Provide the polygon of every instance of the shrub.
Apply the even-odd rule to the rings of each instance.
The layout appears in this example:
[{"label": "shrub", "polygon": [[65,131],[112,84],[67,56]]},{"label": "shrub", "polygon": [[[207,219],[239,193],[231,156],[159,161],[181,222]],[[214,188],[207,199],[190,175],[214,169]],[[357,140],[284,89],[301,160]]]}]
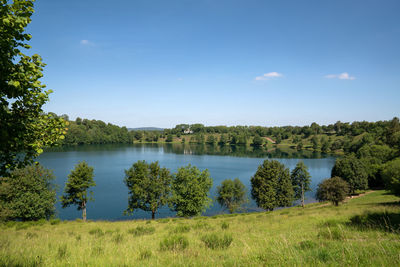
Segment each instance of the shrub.
[{"label": "shrub", "polygon": [[112,241],[117,244],[121,243],[123,240],[123,236],[124,238],[123,234],[119,233],[118,233],[112,237]]},{"label": "shrub", "polygon": [[302,241],[298,244],[298,248],[302,250],[311,249],[315,248],[317,245],[316,243],[310,240],[304,240],[306,241]]},{"label": "shrub", "polygon": [[198,229],[203,230],[211,230],[214,228],[211,225],[206,222],[205,222],[200,221],[196,223],[193,227],[193,229],[200,230]]},{"label": "shrub", "polygon": [[162,241],[160,243],[160,250],[164,251],[167,250],[171,250],[175,251],[180,250],[184,250],[189,244],[187,237],[179,235],[173,235],[166,238]]},{"label": "shrub", "polygon": [[144,250],[140,251],[139,255],[139,259],[142,260],[150,258],[152,256],[152,252],[151,251],[146,249],[147,250]]},{"label": "shrub", "polygon": [[171,232],[174,233],[186,233],[190,231],[191,229],[191,227],[187,225],[178,225],[178,226],[174,228]]},{"label": "shrub", "polygon": [[128,233],[135,235],[133,236],[149,235],[154,233],[155,232],[155,228],[150,226],[146,227],[147,226],[139,226],[133,229],[128,230]]},{"label": "shrub", "polygon": [[90,235],[94,235],[96,237],[100,237],[104,235],[104,233],[100,228],[96,228],[89,231],[89,233]]},{"label": "shrub", "polygon": [[214,233],[210,233],[212,234],[204,235],[201,239],[205,244],[208,248],[215,249],[225,249],[229,247],[233,239],[231,235],[229,234],[224,234],[222,235]]},{"label": "shrub", "polygon": [[[42,219],[49,219],[55,212],[56,195],[55,188],[52,182],[55,178],[51,171],[38,164],[35,164],[21,169],[17,169],[10,173],[10,177],[0,177],[0,188],[2,188],[0,195],[0,206],[2,207],[0,211],[2,219],[28,221],[34,221]],[[3,214],[3,210],[10,211]]]},{"label": "shrub", "polygon": [[339,177],[335,177],[327,179],[326,179],[321,183],[318,186],[316,196],[319,201],[330,201],[336,206],[345,199],[349,192],[349,186],[347,182],[343,180]]},{"label": "shrub", "polygon": [[225,222],[224,221],[221,225],[221,227],[224,231],[225,230],[229,228],[229,223]]},{"label": "shrub", "polygon": [[60,223],[61,221],[61,220],[57,218],[58,219],[51,219],[50,222],[51,225],[56,225]]}]

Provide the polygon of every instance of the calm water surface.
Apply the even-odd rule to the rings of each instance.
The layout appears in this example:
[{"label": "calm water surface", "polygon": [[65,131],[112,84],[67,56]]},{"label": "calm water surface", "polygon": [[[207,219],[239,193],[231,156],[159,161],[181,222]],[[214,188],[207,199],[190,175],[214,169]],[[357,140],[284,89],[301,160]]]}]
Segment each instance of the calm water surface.
[{"label": "calm water surface", "polygon": [[[151,218],[151,213],[138,210],[131,216],[124,216],[123,211],[127,208],[128,198],[128,191],[123,181],[125,175],[124,170],[129,169],[133,163],[139,160],[144,160],[148,162],[159,161],[160,166],[169,168],[174,173],[178,168],[190,163],[202,170],[208,169],[213,180],[213,186],[210,193],[213,199],[215,196],[216,188],[225,179],[239,178],[247,187],[249,200],[250,198],[250,179],[256,171],[258,166],[266,159],[276,159],[292,170],[300,159],[308,166],[312,179],[312,192],[307,193],[307,202],[315,202],[315,188],[320,181],[330,176],[335,157],[307,152],[300,153],[293,150],[282,151],[278,150],[269,152],[263,149],[257,149],[242,147],[169,144],[139,144],[137,145],[93,145],[59,148],[47,151],[40,156],[38,161],[47,168],[53,169],[59,189],[58,196],[62,193],[68,175],[77,163],[84,160],[90,165],[94,167],[94,178],[97,185],[93,189],[95,201],[88,203],[87,213],[88,219],[99,220],[120,220],[136,218]],[[81,217],[81,212],[76,210],[76,206],[64,209],[57,203],[57,214],[62,219],[73,219]],[[203,215],[213,215],[226,212],[215,202]],[[156,218],[170,217],[175,215],[165,206],[156,214]],[[255,203],[252,199],[246,207],[246,211],[259,211]]]}]

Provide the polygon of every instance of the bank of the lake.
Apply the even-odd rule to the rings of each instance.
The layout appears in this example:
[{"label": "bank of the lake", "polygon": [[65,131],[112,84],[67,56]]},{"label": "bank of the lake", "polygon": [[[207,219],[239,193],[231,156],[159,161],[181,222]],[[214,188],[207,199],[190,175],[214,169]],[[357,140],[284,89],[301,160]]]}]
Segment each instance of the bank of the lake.
[{"label": "bank of the lake", "polygon": [[328,203],[307,204],[306,208],[296,207],[270,212],[224,215],[209,217],[198,217],[191,219],[172,219],[121,221],[117,222],[95,221],[84,223],[80,221],[62,221],[40,222],[35,224],[10,222],[0,226],[0,266],[111,266],[396,266],[400,265],[399,215],[400,211],[399,198],[382,191],[376,191],[354,199],[335,207]]},{"label": "bank of the lake", "polygon": [[[215,195],[216,187],[225,179],[239,178],[246,186],[249,194],[250,186],[250,179],[256,171],[258,166],[266,159],[276,159],[292,170],[299,160],[303,160],[308,167],[312,178],[311,186],[313,191],[307,193],[307,202],[313,202],[317,184],[323,179],[330,177],[331,169],[336,159],[332,156],[310,152],[301,152],[294,150],[282,150],[276,149],[271,151],[243,146],[227,146],[221,147],[215,146],[180,144],[134,144],[132,145],[88,145],[58,148],[47,151],[40,156],[38,160],[47,168],[53,169],[56,177],[56,183],[59,187],[58,195],[60,195],[68,175],[77,163],[84,160],[93,167],[97,186],[93,188],[95,201],[88,204],[88,218],[95,220],[121,220],[150,218],[151,213],[140,211],[135,212],[133,216],[124,216],[123,211],[127,208],[128,198],[128,191],[123,181],[125,175],[124,170],[130,168],[133,163],[139,160],[154,161],[159,161],[160,165],[169,168],[173,173],[180,167],[189,164],[196,165],[200,170],[208,169],[213,180],[213,187],[210,192],[213,199]],[[62,210],[58,202],[56,206],[59,219],[70,219],[81,218],[81,213],[74,206]],[[216,203],[203,214],[209,216],[226,212]],[[157,218],[172,217],[175,215],[165,206],[156,214]],[[247,205],[245,211],[262,211],[251,201]]]}]

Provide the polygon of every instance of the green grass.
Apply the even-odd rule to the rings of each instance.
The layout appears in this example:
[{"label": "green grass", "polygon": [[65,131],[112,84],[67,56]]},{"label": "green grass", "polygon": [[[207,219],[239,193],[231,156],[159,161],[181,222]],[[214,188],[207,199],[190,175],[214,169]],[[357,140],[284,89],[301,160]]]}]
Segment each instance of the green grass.
[{"label": "green grass", "polygon": [[30,223],[6,223],[0,225],[0,266],[231,266],[392,266],[400,266],[400,199],[388,194],[384,191],[377,191],[361,197],[352,199],[338,207],[325,203],[314,203],[303,208],[297,207],[271,212],[224,215],[186,219],[164,219],[151,222],[142,220],[113,222],[101,221],[93,222],[69,221]]}]

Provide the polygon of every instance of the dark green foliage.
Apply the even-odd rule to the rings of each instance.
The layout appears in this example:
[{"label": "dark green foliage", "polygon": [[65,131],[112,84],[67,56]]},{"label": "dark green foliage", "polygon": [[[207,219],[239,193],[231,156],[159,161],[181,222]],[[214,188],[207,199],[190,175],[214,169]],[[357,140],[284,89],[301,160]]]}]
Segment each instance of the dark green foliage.
[{"label": "dark green foliage", "polygon": [[390,190],[394,195],[400,196],[400,158],[398,158],[385,164],[383,169],[382,174],[385,184],[386,189]]},{"label": "dark green foliage", "polygon": [[190,231],[191,229],[191,227],[187,225],[179,225],[170,231],[172,232],[170,233],[176,233],[174,234],[181,233],[186,233]]},{"label": "dark green foliage", "polygon": [[211,204],[211,199],[207,196],[212,185],[212,180],[207,169],[201,172],[197,167],[189,165],[188,166],[179,168],[172,182],[172,195],[170,205],[173,210],[177,212],[177,216],[181,217],[194,216],[199,215]]},{"label": "dark green foliage", "polygon": [[306,165],[301,161],[299,161],[296,165],[296,167],[292,170],[291,174],[292,184],[293,184],[294,196],[295,199],[301,199],[301,203],[304,208],[304,193],[311,190],[310,185],[311,181],[311,177],[309,173]]},{"label": "dark green foliage", "polygon": [[228,209],[230,213],[232,213],[239,209],[241,205],[247,202],[246,193],[246,189],[243,183],[237,178],[233,180],[227,179],[222,182],[221,185],[217,187],[217,200],[220,205]]},{"label": "dark green foliage", "polygon": [[262,145],[263,144],[263,140],[259,135],[255,135],[255,137],[253,139],[252,145],[258,147]]},{"label": "dark green foliage", "polygon": [[216,141],[214,136],[213,135],[209,135],[207,138],[206,143],[212,145],[214,145]]},{"label": "dark green foliage", "polygon": [[0,176],[8,176],[10,172],[16,168],[21,168],[32,163],[34,158],[42,152],[44,147],[52,145],[65,136],[65,122],[53,114],[44,114],[42,107],[48,101],[51,90],[45,91],[45,86],[39,81],[43,76],[42,72],[45,65],[39,55],[35,54],[28,56],[23,53],[32,47],[26,43],[33,37],[24,30],[31,21],[31,17],[34,11],[32,0],[20,1],[22,0],[11,1],[1,0],[0,5]]},{"label": "dark green foliage", "polygon": [[257,171],[251,179],[252,188],[251,191],[252,196],[255,200],[258,206],[266,210],[272,210],[276,207],[284,207],[292,205],[294,193],[289,171],[284,165],[275,160],[265,160],[262,165],[259,166]]},{"label": "dark green foliage", "polygon": [[38,164],[35,164],[21,169],[16,169],[10,173],[9,177],[0,177],[0,220],[11,220],[34,221],[42,219],[49,219],[55,213],[56,193],[55,187],[52,182],[55,178],[51,171]]},{"label": "dark green foliage", "polygon": [[302,250],[306,250],[315,248],[316,246],[317,248],[317,244],[313,241],[309,240],[304,240],[306,241],[302,241],[298,244],[298,248]]},{"label": "dark green foliage", "polygon": [[224,230],[228,229],[229,227],[229,223],[225,222],[224,221],[221,225],[221,229]]},{"label": "dark green foliage", "polygon": [[160,243],[160,250],[163,251],[167,250],[176,251],[183,250],[188,247],[189,243],[187,237],[179,235],[173,235],[168,237],[167,237],[162,241]]},{"label": "dark green foliage", "polygon": [[211,234],[207,234],[201,237],[201,239],[208,248],[215,249],[225,249],[229,247],[233,240],[232,236],[229,234],[225,234],[209,233]]},{"label": "dark green foliage", "polygon": [[337,159],[334,166],[332,170],[331,177],[337,176],[349,183],[350,190],[353,194],[357,190],[363,190],[367,189],[368,185],[368,176],[363,163],[352,154]]},{"label": "dark green foliage", "polygon": [[[108,123],[106,123],[100,120],[92,120],[77,118],[76,121],[69,121],[69,129],[62,143],[64,145],[98,144],[125,143],[132,143],[133,139],[136,138],[139,140],[143,137],[143,132],[129,132],[126,127],[121,127]],[[152,141],[157,138],[158,140],[158,134],[153,134],[150,141]]]},{"label": "dark green foliage", "polygon": [[133,236],[149,235],[154,233],[155,232],[155,228],[151,226],[139,226],[133,229],[128,230],[128,233],[135,235]]},{"label": "dark green foliage", "polygon": [[148,259],[151,258],[152,254],[151,250],[141,250],[139,254],[139,259],[142,260]]},{"label": "dark green foliage", "polygon": [[317,200],[322,201],[331,201],[334,205],[338,206],[340,201],[341,202],[345,199],[349,192],[349,187],[348,183],[339,177],[331,177],[333,178],[326,179],[319,184],[317,189],[316,196]]},{"label": "dark green foliage", "polygon": [[350,220],[349,225],[359,228],[363,230],[368,229],[375,230],[381,230],[385,231],[390,232],[400,233],[400,214],[385,211],[383,212],[370,212],[360,215],[353,216]]},{"label": "dark green foliage", "polygon": [[157,161],[149,164],[144,161],[139,161],[134,163],[130,169],[125,171],[125,177],[124,182],[128,188],[129,192],[128,206],[126,213],[130,214],[134,212],[134,210],[139,209],[152,212],[152,219],[155,219],[155,214],[160,207],[167,204],[169,198],[170,188],[172,177],[168,169],[160,167]]},{"label": "dark green foliage", "polygon": [[103,230],[99,228],[95,228],[89,231],[90,236],[91,235],[93,235],[98,238],[98,237],[102,237],[104,234]]},{"label": "dark green foliage", "polygon": [[88,164],[84,161],[79,163],[78,163],[68,176],[63,196],[61,198],[61,203],[63,208],[67,207],[71,205],[76,205],[78,210],[82,210],[82,216],[84,221],[86,221],[86,211],[87,201],[93,200],[92,191],[88,192],[88,188],[95,186],[96,184],[93,179],[93,167],[88,166]]},{"label": "dark green foliage", "polygon": [[167,134],[166,142],[172,142],[173,141],[173,137],[170,133],[168,136]]}]

